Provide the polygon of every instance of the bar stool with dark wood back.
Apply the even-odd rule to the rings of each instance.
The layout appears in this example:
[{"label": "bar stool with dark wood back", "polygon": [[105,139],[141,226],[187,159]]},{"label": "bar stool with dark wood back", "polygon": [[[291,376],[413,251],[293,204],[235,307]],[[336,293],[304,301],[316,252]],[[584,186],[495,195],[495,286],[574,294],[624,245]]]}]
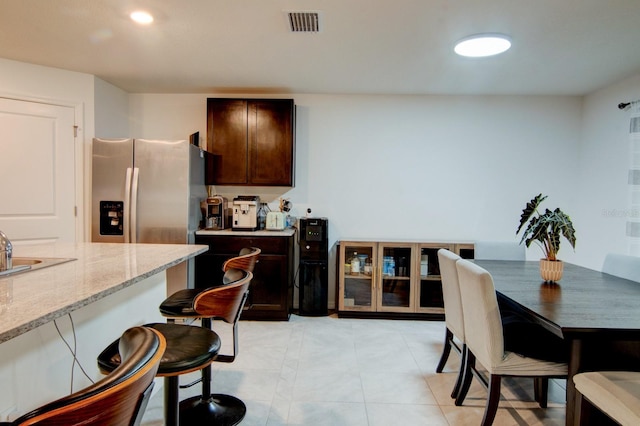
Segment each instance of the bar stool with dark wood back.
[{"label": "bar stool with dark wood back", "polygon": [[[213,320],[218,319],[232,325],[233,339],[233,354],[219,354],[214,361],[229,363],[234,361],[238,351],[238,321],[247,299],[249,290],[248,285],[244,292],[229,292],[226,298],[208,299],[201,295],[208,290],[196,289],[183,289],[173,294],[160,304],[160,312],[170,322],[180,318],[200,318],[202,327],[211,329]],[[208,424],[207,422],[229,425],[237,424],[246,415],[246,407],[244,403],[234,396],[219,394],[211,394],[211,365],[203,369],[201,378],[182,387],[189,387],[202,382],[202,395],[180,402],[181,419],[193,419],[194,424]],[[222,268],[225,273],[224,283],[231,279],[229,271],[242,270],[252,273],[261,251],[258,247],[242,248],[237,257],[231,258],[224,262]]]},{"label": "bar stool with dark wood back", "polygon": [[75,425],[88,424],[100,426],[125,425],[139,425],[144,412],[153,387],[153,382],[166,346],[164,337],[155,330],[144,327],[132,327],[124,332],[119,340],[119,351],[122,355],[122,363],[103,379],[84,389],[45,405],[25,414],[12,422],[0,422],[4,426],[49,425]]},{"label": "bar stool with dark wood back", "polygon": [[[199,412],[183,412],[182,408],[194,405],[216,411],[216,401],[198,396],[179,403],[179,376],[184,374],[202,370],[211,365],[218,355],[221,345],[219,337],[211,328],[175,323],[155,323],[145,325],[158,331],[165,337],[167,344],[166,350],[158,368],[157,376],[165,378],[165,426],[210,424],[211,420]],[[227,306],[235,306],[242,305],[253,273],[232,268],[224,274],[227,284],[201,291],[194,302],[193,309],[202,318],[209,318],[215,312],[211,307],[223,302]],[[117,350],[117,340],[107,347],[98,357],[98,364],[103,372],[110,372],[119,365],[120,359]],[[227,423],[224,415],[212,424],[236,424],[242,417],[234,423]],[[210,386],[210,380],[202,385]],[[223,409],[216,412],[226,414]],[[235,304],[229,301],[238,299]],[[247,411],[245,407],[242,416]]]}]

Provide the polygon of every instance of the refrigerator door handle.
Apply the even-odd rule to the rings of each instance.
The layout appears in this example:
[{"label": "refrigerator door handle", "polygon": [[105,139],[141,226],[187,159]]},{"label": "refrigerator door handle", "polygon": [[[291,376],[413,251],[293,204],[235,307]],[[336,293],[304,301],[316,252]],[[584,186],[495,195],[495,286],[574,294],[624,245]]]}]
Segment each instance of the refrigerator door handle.
[{"label": "refrigerator door handle", "polygon": [[139,167],[134,167],[131,188],[131,207],[130,211],[131,215],[131,243],[137,243],[137,201],[138,197],[139,177]]},{"label": "refrigerator door handle", "polygon": [[132,168],[128,167],[126,170],[125,183],[125,194],[123,220],[123,226],[124,242],[129,244],[130,240],[130,231],[131,227],[130,218],[131,185],[132,175]]}]

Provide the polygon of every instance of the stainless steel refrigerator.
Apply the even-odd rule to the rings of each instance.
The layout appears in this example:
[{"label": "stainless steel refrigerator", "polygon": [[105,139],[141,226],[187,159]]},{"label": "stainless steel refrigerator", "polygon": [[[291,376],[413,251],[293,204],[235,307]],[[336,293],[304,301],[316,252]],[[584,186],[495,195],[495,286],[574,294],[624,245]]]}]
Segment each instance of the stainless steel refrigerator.
[{"label": "stainless steel refrigerator", "polygon": [[[176,141],[137,139],[106,139],[94,138],[93,142],[92,165],[92,210],[91,238],[93,242],[130,243],[177,243],[192,244],[201,219],[200,202],[207,198],[204,182],[204,156],[201,149],[185,140]],[[169,294],[179,289],[194,287],[194,261],[189,261],[169,269],[167,290]]]}]

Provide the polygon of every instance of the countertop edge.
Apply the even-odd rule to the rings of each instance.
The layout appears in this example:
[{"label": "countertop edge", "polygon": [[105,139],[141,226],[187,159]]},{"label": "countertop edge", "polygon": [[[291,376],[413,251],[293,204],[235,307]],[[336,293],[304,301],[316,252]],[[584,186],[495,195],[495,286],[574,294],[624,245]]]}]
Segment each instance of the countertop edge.
[{"label": "countertop edge", "polygon": [[162,264],[145,272],[123,281],[110,287],[73,302],[58,309],[46,313],[6,331],[0,333],[0,343],[7,341],[76,310],[130,286],[167,269],[207,251],[209,247],[203,246],[199,246],[199,248],[191,253],[177,257],[172,261]]},{"label": "countertop edge", "polygon": [[231,229],[219,230],[207,230],[203,229],[196,231],[196,236],[243,236],[266,237],[288,237],[294,235],[296,232],[296,228],[289,228],[282,230],[269,230],[247,231],[235,231]]}]

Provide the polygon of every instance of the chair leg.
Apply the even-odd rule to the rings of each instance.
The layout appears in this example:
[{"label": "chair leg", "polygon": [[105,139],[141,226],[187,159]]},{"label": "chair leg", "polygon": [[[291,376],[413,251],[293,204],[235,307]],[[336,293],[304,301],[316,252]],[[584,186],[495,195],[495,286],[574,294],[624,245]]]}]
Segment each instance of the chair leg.
[{"label": "chair leg", "polygon": [[462,346],[460,362],[460,366],[458,374],[455,385],[451,394],[451,398],[456,398],[460,392],[462,385],[465,366],[467,360],[467,356],[468,350],[466,344],[463,344]]},{"label": "chair leg", "polygon": [[575,395],[574,418],[574,422],[572,426],[589,426],[593,425],[602,426],[619,426],[619,423],[610,418],[607,414],[603,413],[599,408],[595,406],[578,391],[577,390]]},{"label": "chair leg", "polygon": [[575,397],[574,416],[574,425],[570,426],[586,426],[590,425],[589,419],[591,418],[592,408],[588,402],[584,398],[580,392],[576,391]]},{"label": "chair leg", "polygon": [[444,346],[442,355],[436,369],[436,373],[441,373],[448,359],[451,349],[451,341],[453,338],[453,334],[448,328],[446,329]]},{"label": "chair leg", "polygon": [[548,387],[549,379],[545,377],[534,377],[534,393],[535,399],[539,404],[540,408],[547,408],[548,398]]},{"label": "chair leg", "polygon": [[484,416],[482,421],[481,426],[491,426],[495,418],[500,398],[501,376],[497,375],[491,375],[489,382],[488,395],[485,410]]},{"label": "chair leg", "polygon": [[461,369],[463,369],[463,373],[462,383],[458,393],[455,400],[455,405],[460,406],[462,405],[470,387],[473,376],[473,371],[472,371],[475,367],[475,362],[476,360],[474,354],[470,351],[466,345],[464,347],[466,354],[466,359],[464,365],[461,365]]}]

